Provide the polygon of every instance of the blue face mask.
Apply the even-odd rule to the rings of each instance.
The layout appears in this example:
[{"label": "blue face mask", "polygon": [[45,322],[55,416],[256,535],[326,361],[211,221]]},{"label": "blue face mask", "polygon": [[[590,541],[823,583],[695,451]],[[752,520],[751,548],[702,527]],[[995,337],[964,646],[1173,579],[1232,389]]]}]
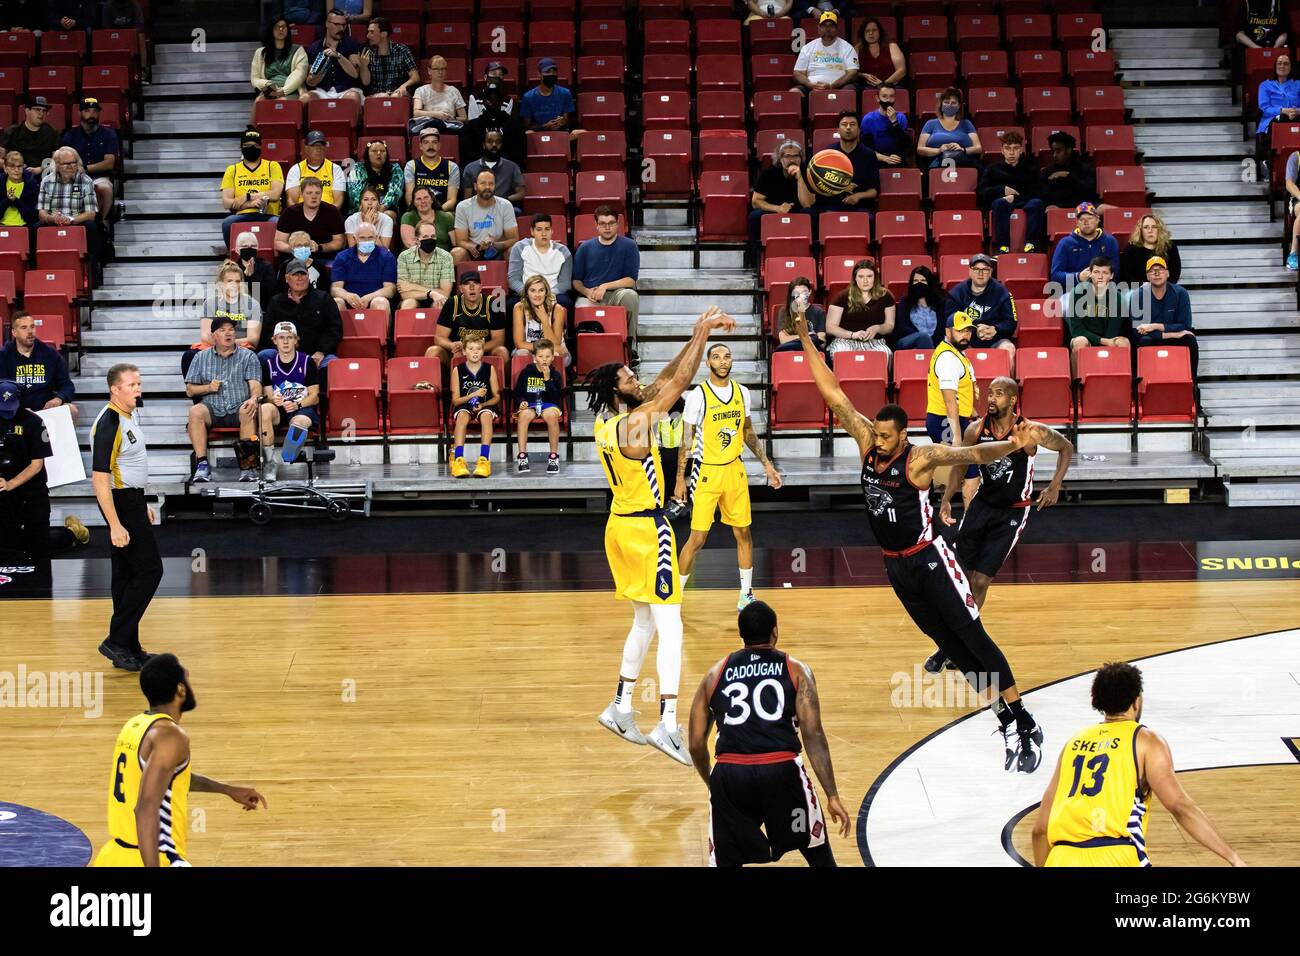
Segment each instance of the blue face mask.
[{"label": "blue face mask", "polygon": [[952,118],[958,114],[960,107],[954,104],[944,104],[941,109],[942,113],[945,117]]},{"label": "blue face mask", "polygon": [[368,255],[375,250],[375,242],[371,240],[366,240],[362,241],[359,241],[357,247],[360,253]]},{"label": "blue face mask", "polygon": [[311,254],[311,250],[310,247],[295,247],[292,251],[294,258],[299,261],[305,261],[309,259]]}]

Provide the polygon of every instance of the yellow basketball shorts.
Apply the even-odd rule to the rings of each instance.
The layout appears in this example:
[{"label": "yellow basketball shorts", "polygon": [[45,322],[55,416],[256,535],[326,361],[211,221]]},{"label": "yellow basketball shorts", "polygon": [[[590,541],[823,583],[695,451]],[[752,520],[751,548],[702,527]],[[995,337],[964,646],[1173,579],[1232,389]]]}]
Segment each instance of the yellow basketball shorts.
[{"label": "yellow basketball shorts", "polygon": [[1067,846],[1058,844],[1052,847],[1045,863],[1045,867],[1070,867],[1135,868],[1143,865],[1140,861],[1136,847],[1131,844],[1123,845],[1088,847]]},{"label": "yellow basketball shorts", "polygon": [[623,516],[611,514],[607,522],[605,537],[605,548],[618,599],[654,604],[680,604],[682,599],[678,568],[676,543],[672,527],[665,515],[659,513],[652,516]]},{"label": "yellow basketball shorts", "polygon": [[[139,850],[121,845],[115,840],[109,840],[97,853],[90,866],[97,867],[110,867],[143,868],[143,861]],[[182,858],[178,858],[180,862],[175,864],[165,855],[159,853],[160,867],[169,867],[174,865],[189,866],[190,864]]]},{"label": "yellow basketball shorts", "polygon": [[720,509],[723,523],[733,527],[749,527],[752,523],[750,496],[747,474],[740,458],[724,465],[699,464],[693,495],[691,531],[707,532],[713,524],[716,512]]}]

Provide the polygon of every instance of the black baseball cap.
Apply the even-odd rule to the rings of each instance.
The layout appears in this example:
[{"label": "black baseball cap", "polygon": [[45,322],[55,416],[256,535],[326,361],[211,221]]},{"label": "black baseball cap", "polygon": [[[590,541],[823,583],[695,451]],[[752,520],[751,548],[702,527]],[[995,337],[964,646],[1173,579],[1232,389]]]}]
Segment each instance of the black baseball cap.
[{"label": "black baseball cap", "polygon": [[481,277],[477,271],[469,270],[465,270],[460,273],[458,278],[459,284],[465,284],[472,283],[481,284]]},{"label": "black baseball cap", "polygon": [[80,102],[80,109],[84,111],[88,109],[101,109],[100,101],[96,98],[91,96],[86,96]]},{"label": "black baseball cap", "polygon": [[305,141],[305,145],[311,146],[316,145],[324,145],[327,141],[325,134],[318,130],[308,131]]},{"label": "black baseball cap", "polygon": [[260,144],[262,140],[262,136],[260,132],[255,129],[246,129],[241,136],[241,144],[252,142]]},{"label": "black baseball cap", "polygon": [[227,315],[221,315],[211,318],[210,331],[214,333],[226,325],[233,327],[237,326],[233,318]]},{"label": "black baseball cap", "polygon": [[504,64],[498,60],[494,60],[489,62],[485,70],[485,74],[500,70],[504,74],[508,75],[508,70]]},{"label": "black baseball cap", "polygon": [[298,274],[309,274],[309,268],[302,262],[296,259],[288,263],[285,269],[285,275]]},{"label": "black baseball cap", "polygon": [[49,103],[46,97],[38,95],[37,96],[31,97],[27,105],[29,109],[32,108],[49,108]]}]

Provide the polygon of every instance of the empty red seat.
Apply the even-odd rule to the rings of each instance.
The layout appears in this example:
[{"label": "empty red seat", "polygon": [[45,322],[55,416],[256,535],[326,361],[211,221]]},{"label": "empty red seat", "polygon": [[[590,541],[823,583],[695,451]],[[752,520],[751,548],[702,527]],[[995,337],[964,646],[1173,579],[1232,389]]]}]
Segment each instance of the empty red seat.
[{"label": "empty red seat", "polygon": [[897,301],[907,294],[909,280],[914,269],[922,266],[934,270],[934,263],[929,255],[905,255],[903,256],[885,256],[880,259],[882,281]]},{"label": "empty red seat", "polygon": [[763,215],[760,224],[760,235],[764,258],[783,257],[790,258],[811,257],[812,229],[811,215],[803,213]]},{"label": "empty red seat", "polygon": [[40,65],[45,66],[78,66],[86,61],[87,43],[87,33],[83,30],[61,31],[43,31],[40,44]]},{"label": "empty red seat", "polygon": [[1106,165],[1134,165],[1136,158],[1136,148],[1133,127],[1126,125],[1103,125],[1086,127],[1083,139],[1084,149],[1093,163],[1099,166]]},{"label": "empty red seat", "polygon": [[[690,127],[690,94],[683,91],[670,92],[661,91],[647,94],[642,99],[644,129],[678,129]],[[585,124],[586,113],[580,113]]]},{"label": "empty red seat", "polygon": [[1103,86],[1079,86],[1075,92],[1075,106],[1082,126],[1114,124],[1123,125],[1126,119],[1123,92],[1118,85],[1105,85]]},{"label": "empty red seat", "polygon": [[956,59],[953,53],[945,49],[926,52],[910,52],[908,59],[909,78],[920,88],[930,86],[947,86],[955,82],[957,70]]},{"label": "empty red seat", "polygon": [[[440,309],[429,308],[427,309],[397,309],[394,314],[394,355],[398,357],[422,357],[428,349],[435,344],[435,328],[440,315]],[[526,235],[525,231],[521,228],[520,235]]]},{"label": "empty red seat", "polygon": [[983,223],[983,215],[977,210],[936,210],[931,217],[931,226],[937,254],[940,258],[946,255],[965,253],[977,253],[983,251],[984,246]]},{"label": "empty red seat", "polygon": [[[623,93],[590,92],[578,94],[578,111],[583,130],[622,131],[626,122],[626,105]],[[684,116],[689,120],[689,102]]]},{"label": "empty red seat", "polygon": [[307,107],[307,127],[312,130],[320,129],[329,135],[328,126],[332,124],[352,134],[360,117],[361,107],[355,100],[345,98],[337,99],[311,100]]},{"label": "empty red seat", "polygon": [[[386,365],[388,408],[388,434],[393,435],[441,434],[444,428],[442,407],[444,386],[441,360],[421,355],[398,356],[389,359]],[[427,382],[432,388],[420,389],[415,386]]]},{"label": "empty red seat", "polygon": [[750,64],[750,74],[753,92],[768,90],[790,90],[793,83],[792,76],[796,58],[792,53],[774,54],[751,55]]},{"label": "empty red seat", "polygon": [[77,295],[84,295],[88,289],[86,262],[87,246],[86,227],[82,225],[48,226],[36,230],[36,269],[44,271],[72,271],[75,277]]},{"label": "empty red seat", "polygon": [[924,51],[947,50],[949,46],[948,35],[948,22],[946,16],[941,14],[930,16],[903,16],[902,21],[902,46],[912,52]]},{"label": "empty red seat", "polygon": [[568,173],[570,162],[571,139],[568,132],[531,131],[526,134],[527,142],[527,168],[534,172]]},{"label": "empty red seat", "polygon": [[1151,214],[1152,210],[1147,207],[1116,207],[1107,211],[1103,218],[1103,229],[1115,237],[1122,253],[1126,247],[1133,231],[1144,217]]},{"label": "empty red seat", "polygon": [[794,22],[788,17],[772,18],[765,17],[752,20],[746,27],[748,34],[751,55],[770,54],[779,54],[787,52],[791,49]]},{"label": "empty red seat", "polygon": [[[809,121],[813,128],[836,125],[839,114],[846,110],[858,111],[857,93],[850,89],[837,89],[833,90],[810,90],[807,97],[808,105]],[[802,95],[782,91],[785,96],[803,101]],[[756,94],[756,103],[762,94]],[[759,118],[756,110],[756,118]]]},{"label": "empty red seat", "polygon": [[25,67],[35,62],[36,58],[36,37],[34,33],[26,31],[18,32],[7,32],[0,32],[0,65],[8,67]]},{"label": "empty red seat", "polygon": [[969,268],[971,259],[976,252],[969,251],[964,253],[949,253],[938,257],[939,263],[938,274],[941,284],[946,290],[950,290],[955,286],[969,278]]},{"label": "empty red seat", "polygon": [[973,121],[980,125],[1014,124],[1020,115],[1015,88],[1003,87],[982,87],[972,88],[969,93],[968,105]]},{"label": "empty red seat", "polygon": [[1147,202],[1147,190],[1144,171],[1141,166],[1099,166],[1096,171],[1098,192],[1105,203],[1120,206],[1145,206]]},{"label": "empty red seat", "polygon": [[1011,361],[1011,353],[1001,348],[987,348],[977,347],[973,342],[965,354],[972,366],[982,394],[987,394],[987,386],[994,378],[1010,375]]},{"label": "empty red seat", "polygon": [[584,19],[580,23],[580,48],[583,56],[627,56],[627,24],[621,19]]},{"label": "empty red seat", "polygon": [[621,92],[624,86],[626,65],[624,57],[610,54],[597,54],[578,58],[578,86],[586,92]]},{"label": "empty red seat", "polygon": [[30,255],[30,234],[26,226],[0,226],[0,274],[8,274],[13,276],[13,293],[22,292],[24,275],[28,267]]},{"label": "empty red seat", "polygon": [[921,203],[921,173],[919,169],[899,166],[900,167],[882,167],[880,171],[880,189],[877,204],[880,213],[896,211],[912,211],[919,210]]},{"label": "empty red seat", "polygon": [[723,171],[743,173],[748,169],[749,142],[748,135],[744,130],[702,130],[699,136],[699,167],[701,171]]},{"label": "empty red seat", "polygon": [[1001,35],[1000,22],[997,16],[991,13],[978,13],[974,14],[962,14],[954,16],[954,26],[955,46],[962,51],[999,50],[1001,46]]},{"label": "empty red seat", "polygon": [[[1127,422],[1133,418],[1133,389],[1132,360],[1129,349],[1087,346],[1078,350],[1076,357],[1079,386],[1079,419],[1080,423]],[[1176,348],[1170,351],[1186,353],[1185,349]]]},{"label": "empty red seat", "polygon": [[1091,49],[1070,49],[1067,55],[1068,74],[1071,85],[1077,87],[1081,85],[1115,85],[1116,63],[1115,54],[1112,50],[1095,51]]},{"label": "empty red seat", "polygon": [[[837,354],[835,361],[835,373],[845,394],[856,409],[865,416],[872,417],[888,400],[889,375],[888,370],[890,354],[883,351],[847,351]],[[840,422],[836,417],[831,426]]]},{"label": "empty red seat", "polygon": [[[593,213],[598,206],[607,205],[614,207],[620,214],[626,210],[628,187],[626,173],[621,171],[580,171],[576,177],[574,198],[579,215]],[[690,145],[686,144],[688,163],[690,154]]]},{"label": "empty red seat", "polygon": [[[691,196],[694,187],[692,153],[692,138],[689,130],[647,129],[643,137],[642,146],[642,189],[647,196],[657,198],[676,196]],[[608,171],[600,175],[614,175],[614,171]]]},{"label": "empty red seat", "polygon": [[1016,52],[1014,58],[1014,64],[1017,76],[1022,86],[1050,86],[1059,85],[1062,81],[1062,58],[1059,51],[1048,49],[1035,49]]},{"label": "empty red seat", "polygon": [[[878,212],[876,219],[876,239],[882,256],[891,255],[901,255],[909,253],[924,254],[928,253],[925,214],[920,211],[891,210]],[[882,173],[882,185],[885,178]]]},{"label": "empty red seat", "polygon": [[253,123],[265,138],[280,135],[288,135],[296,138],[302,129],[305,112],[304,103],[300,100],[281,97],[274,99],[260,99],[255,102]]},{"label": "empty red seat", "polygon": [[32,314],[55,315],[59,316],[70,338],[74,337],[77,324],[75,320],[74,303],[78,296],[77,273],[69,269],[48,270],[36,268],[27,270],[22,280],[24,308]]},{"label": "empty red seat", "polygon": [[627,152],[626,136],[623,131],[584,130],[577,136],[577,159],[579,168],[589,171],[602,169],[611,170],[624,169]]},{"label": "empty red seat", "polygon": [[961,55],[961,73],[969,86],[992,85],[1006,81],[1010,73],[1007,53],[1003,50],[989,49],[968,50],[964,49]]},{"label": "empty red seat", "polygon": [[437,22],[427,23],[424,29],[424,52],[426,56],[441,55],[445,58],[469,59],[472,45],[472,36],[469,22],[448,22],[446,17],[440,16]]},{"label": "empty red seat", "polygon": [[646,21],[654,19],[684,19],[683,0],[640,0],[639,11],[642,18]]},{"label": "empty red seat", "polygon": [[519,18],[508,18],[504,16],[486,16],[484,11],[480,10],[480,16],[475,36],[475,50],[477,55],[484,56],[498,55],[513,58],[519,58],[523,55],[524,43],[524,26]]},{"label": "empty red seat", "polygon": [[1038,49],[1049,49],[1052,45],[1052,24],[1050,15],[1045,13],[1015,13],[1006,15],[1004,34],[1007,43],[1015,50]]},{"label": "empty red seat", "polygon": [[1137,414],[1139,421],[1191,422],[1195,415],[1193,384],[1190,362],[1190,352],[1187,348],[1156,345],[1137,349]]},{"label": "empty red seat", "polygon": [[690,25],[687,21],[663,20],[646,21],[642,27],[646,60],[656,58],[661,55],[676,54],[689,50],[690,40]]},{"label": "empty red seat", "polygon": [[573,57],[576,47],[576,29],[572,19],[562,20],[535,20],[529,24],[527,32],[527,43],[530,56],[545,57]]},{"label": "empty red seat", "polygon": [[378,358],[339,358],[329,366],[328,415],[328,427],[331,434],[338,434],[347,429],[354,435],[376,435],[382,432],[382,419],[380,406],[381,364]]},{"label": "empty red seat", "polygon": [[697,129],[734,129],[741,122],[745,112],[745,97],[743,93],[735,90],[720,90],[714,89],[701,92],[696,97]]},{"label": "empty red seat", "polygon": [[[804,98],[800,94],[787,91],[780,92],[768,91],[756,93],[753,100],[752,115],[758,129],[799,127],[803,122],[803,108]],[[843,94],[844,99],[852,99],[852,94]],[[831,91],[814,91],[814,95],[818,92],[833,92]],[[737,118],[737,122],[741,122],[741,118]]]},{"label": "empty red seat", "polygon": [[364,101],[363,122],[366,134],[384,134],[389,133],[405,137],[407,125],[412,109],[412,98],[408,96],[394,97],[368,96]]},{"label": "empty red seat", "polygon": [[969,167],[945,167],[940,169],[932,168],[928,170],[928,190],[934,210],[975,210],[978,206],[976,192],[979,174],[976,169]]},{"label": "empty red seat", "polygon": [[341,309],[340,314],[343,331],[343,337],[338,347],[337,353],[340,358],[364,358],[383,359],[386,348],[388,333],[388,313],[379,309]]},{"label": "empty red seat", "polygon": [[599,325],[601,331],[581,332],[577,335],[576,359],[576,374],[585,375],[594,369],[612,362],[626,362],[628,358],[628,342],[626,309],[622,307],[595,305],[575,308],[574,327],[593,324]]},{"label": "empty red seat", "polygon": [[28,70],[27,91],[29,96],[41,95],[65,105],[72,99],[77,82],[77,69],[73,66],[33,66]]},{"label": "empty red seat", "polygon": [[1073,208],[1067,208],[1052,206],[1046,209],[1046,226],[1049,242],[1054,243],[1075,230],[1077,217]]},{"label": "empty red seat", "polygon": [[776,351],[771,356],[772,405],[769,411],[769,425],[772,430],[807,429],[821,429],[826,425],[827,408],[816,385],[807,357],[800,351]]},{"label": "empty red seat", "polygon": [[1052,347],[1062,346],[1064,333],[1059,299],[1051,298],[1022,298],[1013,294],[1016,299],[1017,323],[1016,342],[1018,349]]},{"label": "empty red seat", "polygon": [[1064,86],[1026,86],[1023,91],[1023,99],[1022,103],[1027,124],[1034,128],[1042,126],[1057,126],[1070,124],[1073,118],[1069,88]]},{"label": "empty red seat", "polygon": [[1077,50],[1090,49],[1098,45],[1104,49],[1106,45],[1106,37],[1101,15],[1096,13],[1066,13],[1057,15],[1056,26],[1057,43],[1063,50]]},{"label": "empty red seat", "polygon": [[[695,51],[698,67],[714,57],[728,58],[742,56],[742,50],[740,22],[735,19],[708,19],[696,21],[694,29]],[[736,66],[737,71],[736,75],[740,82],[743,91],[743,63]],[[788,37],[786,49],[789,49]]]},{"label": "empty red seat", "polygon": [[866,212],[824,212],[819,215],[818,234],[823,256],[828,258],[834,256],[865,258],[869,253],[871,241],[871,215]]},{"label": "empty red seat", "polygon": [[691,92],[691,72],[692,60],[689,54],[681,52],[660,54],[646,59],[643,65],[643,88],[646,93],[659,92]]},{"label": "empty red seat", "polygon": [[567,215],[570,192],[569,187],[569,178],[567,173],[525,173],[526,203],[531,214],[546,213],[553,215]]},{"label": "empty red seat", "polygon": [[928,397],[928,374],[932,350],[899,350],[894,353],[893,364],[894,400],[907,411],[909,426],[924,424]]},{"label": "empty red seat", "polygon": [[748,237],[747,217],[749,206],[749,190],[748,175],[724,172],[709,172],[700,174],[698,185],[700,198],[697,232],[698,239],[702,241],[739,241]]},{"label": "empty red seat", "polygon": [[1026,348],[1021,345],[1016,354],[1017,374],[1021,385],[1020,400],[1021,413],[1027,418],[1057,424],[1073,421],[1073,393],[1069,350],[1063,347]]},{"label": "empty red seat", "polygon": [[80,90],[83,97],[92,96],[105,101],[124,103],[131,89],[132,81],[130,69],[127,65],[93,65],[82,68]]},{"label": "empty red seat", "polygon": [[268,137],[264,136],[262,145],[264,157],[271,161],[279,163],[282,168],[282,174],[286,174],[289,168],[298,160],[299,148],[297,135],[287,137]]}]

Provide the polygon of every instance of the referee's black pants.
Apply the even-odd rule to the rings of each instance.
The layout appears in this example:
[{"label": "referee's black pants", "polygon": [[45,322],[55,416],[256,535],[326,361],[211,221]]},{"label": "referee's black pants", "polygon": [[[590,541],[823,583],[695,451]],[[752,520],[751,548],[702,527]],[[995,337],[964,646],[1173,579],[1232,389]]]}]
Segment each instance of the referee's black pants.
[{"label": "referee's black pants", "polygon": [[112,494],[117,517],[131,538],[125,548],[112,547],[112,585],[113,613],[107,640],[109,644],[134,652],[140,651],[139,624],[159,585],[163,574],[162,561],[149,520],[146,500],[143,489],[113,489]]}]

